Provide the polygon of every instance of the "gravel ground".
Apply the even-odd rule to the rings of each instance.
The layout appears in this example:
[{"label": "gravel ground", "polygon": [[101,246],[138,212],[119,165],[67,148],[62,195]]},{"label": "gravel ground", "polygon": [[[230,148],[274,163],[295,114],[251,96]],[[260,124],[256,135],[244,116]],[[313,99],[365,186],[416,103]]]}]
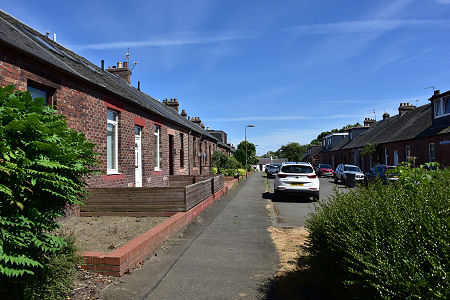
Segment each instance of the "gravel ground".
[{"label": "gravel ground", "polygon": [[108,252],[113,251],[167,219],[167,217],[123,217],[104,216],[100,217],[73,217],[61,222],[62,230],[67,234],[73,234],[76,239],[76,245],[81,252],[86,251],[93,251]]}]

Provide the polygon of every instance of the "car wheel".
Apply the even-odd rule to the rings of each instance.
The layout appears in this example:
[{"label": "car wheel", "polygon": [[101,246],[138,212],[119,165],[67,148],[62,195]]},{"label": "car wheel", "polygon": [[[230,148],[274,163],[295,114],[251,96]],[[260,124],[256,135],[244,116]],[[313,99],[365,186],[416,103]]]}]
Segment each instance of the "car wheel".
[{"label": "car wheel", "polygon": [[319,192],[315,193],[313,196],[313,200],[315,201],[319,201],[319,194],[320,196]]},{"label": "car wheel", "polygon": [[274,190],[273,199],[273,201],[278,201],[280,198],[280,192],[278,190]]}]

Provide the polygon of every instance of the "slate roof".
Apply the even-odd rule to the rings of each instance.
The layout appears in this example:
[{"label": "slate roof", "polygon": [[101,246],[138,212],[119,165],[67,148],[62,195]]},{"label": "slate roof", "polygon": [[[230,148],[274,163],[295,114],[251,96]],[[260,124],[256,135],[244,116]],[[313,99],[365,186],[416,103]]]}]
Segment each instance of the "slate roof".
[{"label": "slate roof", "polygon": [[120,77],[103,70],[83,57],[55,42],[1,10],[0,11],[0,41],[48,64],[64,72],[68,73],[88,82],[93,85],[106,90],[122,98],[125,102],[129,102],[155,114],[162,118],[193,131],[204,135],[217,142],[223,147],[228,148],[232,147],[220,141],[196,124],[185,118],[179,114],[174,109],[163,104],[157,100],[131,86],[124,80]]},{"label": "slate roof", "polygon": [[332,151],[364,147],[368,144],[378,143],[379,144],[432,136],[446,133],[450,133],[450,124],[446,124],[441,126],[433,126],[432,121],[432,113],[431,104],[427,104],[407,112],[401,116],[400,115],[396,115],[385,120],[381,120],[373,124],[370,129],[360,135],[351,141],[350,141],[348,136],[331,150]]}]

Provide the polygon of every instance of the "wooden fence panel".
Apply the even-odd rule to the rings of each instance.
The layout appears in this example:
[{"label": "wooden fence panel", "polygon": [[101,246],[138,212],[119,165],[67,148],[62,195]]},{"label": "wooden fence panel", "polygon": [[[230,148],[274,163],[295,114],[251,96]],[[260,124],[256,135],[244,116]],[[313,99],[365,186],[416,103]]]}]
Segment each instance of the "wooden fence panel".
[{"label": "wooden fence panel", "polygon": [[88,197],[86,205],[80,207],[81,212],[169,212],[179,212],[185,210],[185,187],[144,187],[142,188],[97,188],[87,189],[92,193]]},{"label": "wooden fence panel", "polygon": [[214,193],[218,191],[224,187],[225,178],[223,174],[219,174],[213,178],[213,185]]},{"label": "wooden fence panel", "polygon": [[188,210],[212,195],[212,178],[209,179],[192,185],[187,186],[186,189],[186,210]]},{"label": "wooden fence panel", "polygon": [[170,175],[169,178],[169,187],[183,187],[196,183],[194,175]]}]

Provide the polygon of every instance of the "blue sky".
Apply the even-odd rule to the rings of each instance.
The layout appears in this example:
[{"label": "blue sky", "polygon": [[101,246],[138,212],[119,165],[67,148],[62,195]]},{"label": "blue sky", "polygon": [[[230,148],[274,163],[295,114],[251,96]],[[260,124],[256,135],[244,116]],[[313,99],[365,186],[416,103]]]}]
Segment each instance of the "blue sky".
[{"label": "blue sky", "polygon": [[247,129],[247,139],[257,145],[258,154],[274,151],[287,142],[308,143],[323,131],[362,121],[367,117],[374,117],[374,111],[378,120],[384,112],[396,114],[400,101],[421,105],[426,104],[433,91],[425,88],[432,86],[443,91],[450,89],[450,0],[326,1],[309,0],[283,1],[236,1],[232,0],[176,1],[30,1],[1,1],[1,9],[43,33],[47,31],[57,34],[57,41],[97,64],[104,58],[106,66],[122,61],[129,47],[132,61],[138,62],[132,73],[132,86],[140,81],[142,90],[157,99],[176,98],[191,117],[200,117],[207,127],[226,131],[230,142],[235,145],[244,139],[244,127],[250,123],[257,127]]}]

